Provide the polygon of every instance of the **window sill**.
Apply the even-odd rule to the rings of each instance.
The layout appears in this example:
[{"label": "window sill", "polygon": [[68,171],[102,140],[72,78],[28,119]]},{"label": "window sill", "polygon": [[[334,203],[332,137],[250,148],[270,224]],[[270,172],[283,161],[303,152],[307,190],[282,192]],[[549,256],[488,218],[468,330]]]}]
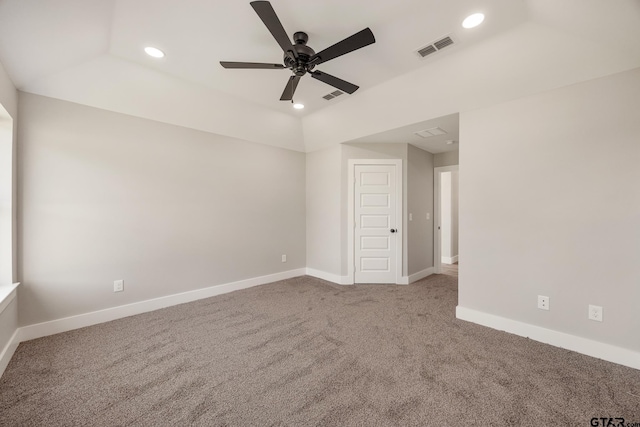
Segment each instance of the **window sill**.
[{"label": "window sill", "polygon": [[15,283],[13,284],[0,286],[0,315],[4,310],[15,297],[16,292],[15,291],[20,283]]}]

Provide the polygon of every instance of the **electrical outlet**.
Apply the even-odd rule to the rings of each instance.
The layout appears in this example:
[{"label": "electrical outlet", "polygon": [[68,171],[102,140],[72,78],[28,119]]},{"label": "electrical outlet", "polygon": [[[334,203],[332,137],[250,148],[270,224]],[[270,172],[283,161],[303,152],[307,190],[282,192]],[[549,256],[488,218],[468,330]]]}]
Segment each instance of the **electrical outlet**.
[{"label": "electrical outlet", "polygon": [[124,281],[122,280],[115,280],[113,284],[113,292],[120,292],[124,291]]},{"label": "electrical outlet", "polygon": [[550,301],[548,296],[546,296],[538,295],[538,308],[544,310],[549,310],[550,308]]},{"label": "electrical outlet", "polygon": [[589,305],[588,308],[588,318],[591,320],[602,322],[603,320],[603,309],[601,306]]},{"label": "electrical outlet", "polygon": [[283,254],[281,259],[283,264],[284,263],[287,261],[287,257],[286,254]]},{"label": "electrical outlet", "polygon": [[412,213],[409,213],[409,221],[412,221]]},{"label": "electrical outlet", "polygon": [[426,215],[426,220],[430,220],[430,213],[427,212]]}]

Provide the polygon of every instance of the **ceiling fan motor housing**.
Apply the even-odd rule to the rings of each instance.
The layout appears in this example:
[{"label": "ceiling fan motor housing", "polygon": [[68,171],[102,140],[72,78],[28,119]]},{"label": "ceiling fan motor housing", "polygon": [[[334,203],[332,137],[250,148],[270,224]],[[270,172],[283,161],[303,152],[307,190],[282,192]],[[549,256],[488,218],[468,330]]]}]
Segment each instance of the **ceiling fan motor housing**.
[{"label": "ceiling fan motor housing", "polygon": [[295,43],[292,47],[295,51],[297,59],[293,59],[285,53],[284,58],[284,63],[286,67],[290,69],[298,76],[302,76],[313,69],[315,65],[313,64],[308,64],[309,59],[315,54],[315,51],[306,44],[308,40],[308,35],[303,32],[296,32],[293,37]]},{"label": "ceiling fan motor housing", "polygon": [[308,35],[300,30],[293,34],[293,46],[289,37],[269,1],[265,0],[253,0],[250,4],[284,52],[283,64],[266,63],[221,61],[220,63],[224,68],[241,69],[289,69],[294,73],[289,79],[280,99],[282,101],[292,101],[296,89],[301,77],[308,73],[314,78],[347,93],[352,94],[359,88],[358,86],[326,73],[313,69],[318,65],[376,42],[375,38],[369,27],[328,47],[317,53],[307,45]]}]

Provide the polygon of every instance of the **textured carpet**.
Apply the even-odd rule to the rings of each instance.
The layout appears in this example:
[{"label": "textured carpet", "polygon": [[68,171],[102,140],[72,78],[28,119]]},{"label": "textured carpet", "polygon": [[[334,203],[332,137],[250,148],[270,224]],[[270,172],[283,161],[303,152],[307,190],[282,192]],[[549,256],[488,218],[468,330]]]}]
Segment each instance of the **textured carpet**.
[{"label": "textured carpet", "polygon": [[589,426],[592,417],[624,417],[627,422],[640,422],[640,371],[624,367],[455,319],[457,288],[455,276],[435,275],[409,286],[374,285],[340,286],[309,277],[295,278],[40,339],[21,343],[0,382],[0,424],[22,426],[108,425],[351,426],[459,426],[466,425],[529,426]]}]

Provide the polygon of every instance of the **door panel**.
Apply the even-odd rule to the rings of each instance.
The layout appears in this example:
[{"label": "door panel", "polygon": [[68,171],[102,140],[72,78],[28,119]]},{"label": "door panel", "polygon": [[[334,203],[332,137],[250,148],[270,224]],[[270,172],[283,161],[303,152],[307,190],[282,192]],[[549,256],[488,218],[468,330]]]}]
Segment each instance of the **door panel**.
[{"label": "door panel", "polygon": [[396,167],[392,165],[355,165],[355,189],[354,193],[355,211],[354,249],[355,253],[355,283],[396,283],[396,240],[399,233],[391,231],[397,229]]}]

